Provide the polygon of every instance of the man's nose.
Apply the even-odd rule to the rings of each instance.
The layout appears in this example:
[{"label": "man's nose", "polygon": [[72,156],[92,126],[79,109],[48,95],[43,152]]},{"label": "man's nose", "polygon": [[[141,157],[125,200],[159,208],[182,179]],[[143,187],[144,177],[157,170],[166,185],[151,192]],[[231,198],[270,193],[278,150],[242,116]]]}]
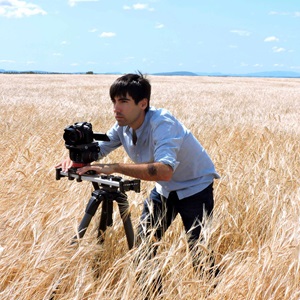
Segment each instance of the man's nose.
[{"label": "man's nose", "polygon": [[113,108],[114,112],[119,112],[119,107],[117,103],[114,103]]}]

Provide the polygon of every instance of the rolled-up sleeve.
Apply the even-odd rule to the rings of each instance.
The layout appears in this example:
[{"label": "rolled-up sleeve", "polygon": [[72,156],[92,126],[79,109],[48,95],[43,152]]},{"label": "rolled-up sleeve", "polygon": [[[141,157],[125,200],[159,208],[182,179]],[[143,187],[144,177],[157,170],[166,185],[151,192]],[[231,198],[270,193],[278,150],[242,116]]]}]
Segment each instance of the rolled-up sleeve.
[{"label": "rolled-up sleeve", "polygon": [[153,132],[154,142],[154,161],[163,163],[169,165],[173,168],[173,171],[175,171],[179,164],[178,158],[178,152],[183,142],[184,136],[184,132],[183,128],[179,126],[170,118],[164,117],[152,123],[153,129],[152,127]]}]

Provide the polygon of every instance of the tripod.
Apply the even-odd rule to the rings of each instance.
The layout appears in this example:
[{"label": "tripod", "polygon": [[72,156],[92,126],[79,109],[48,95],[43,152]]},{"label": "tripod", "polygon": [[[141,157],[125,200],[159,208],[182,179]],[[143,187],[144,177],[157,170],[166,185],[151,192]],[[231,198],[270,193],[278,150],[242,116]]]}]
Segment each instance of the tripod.
[{"label": "tripod", "polygon": [[[136,192],[140,192],[140,180],[137,179],[133,180],[123,180],[122,177],[112,176],[98,176],[91,172],[84,175],[78,175],[76,172],[76,168],[69,169],[68,172],[62,172],[62,168],[56,168],[56,180],[60,180],[62,177],[66,177],[70,180],[76,179],[77,183],[83,180],[91,181],[94,188],[90,199],[86,207],[84,216],[81,221],[76,235],[72,239],[71,244],[77,243],[78,239],[83,237],[88,227],[100,204],[102,203],[102,208],[98,232],[98,239],[100,243],[104,242],[104,234],[108,226],[112,226],[113,224],[112,216],[113,212],[113,200],[118,203],[119,212],[122,219],[129,249],[132,249],[134,245],[134,233],[130,217],[128,200],[125,192],[131,190]],[[60,279],[53,289],[49,299],[53,300],[56,294],[56,290],[60,284]]]},{"label": "tripod", "polygon": [[84,216],[81,221],[77,233],[73,238],[71,244],[77,243],[78,238],[82,238],[86,232],[91,220],[95,214],[100,204],[102,203],[102,208],[98,230],[98,239],[101,244],[104,240],[104,234],[108,226],[112,227],[113,223],[112,215],[113,213],[113,201],[117,202],[121,218],[122,219],[125,232],[129,249],[131,249],[134,245],[134,233],[130,217],[128,200],[125,192],[132,190],[136,192],[140,192],[140,180],[124,180],[120,177],[110,175],[108,176],[100,176],[90,173],[86,175],[78,175],[75,168],[69,169],[67,173],[58,168],[56,171],[56,180],[60,180],[61,177],[68,177],[69,181],[76,179],[79,183],[83,180],[91,181],[95,190],[91,193],[91,197],[86,207]]}]

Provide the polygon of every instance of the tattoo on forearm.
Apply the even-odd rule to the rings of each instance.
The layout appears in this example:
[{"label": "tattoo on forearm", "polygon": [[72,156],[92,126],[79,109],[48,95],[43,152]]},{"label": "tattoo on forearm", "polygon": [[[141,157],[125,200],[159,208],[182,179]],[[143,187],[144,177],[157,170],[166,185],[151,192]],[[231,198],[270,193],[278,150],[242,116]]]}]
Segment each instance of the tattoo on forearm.
[{"label": "tattoo on forearm", "polygon": [[154,164],[149,164],[148,167],[148,173],[150,176],[154,176],[157,175],[157,169]]}]

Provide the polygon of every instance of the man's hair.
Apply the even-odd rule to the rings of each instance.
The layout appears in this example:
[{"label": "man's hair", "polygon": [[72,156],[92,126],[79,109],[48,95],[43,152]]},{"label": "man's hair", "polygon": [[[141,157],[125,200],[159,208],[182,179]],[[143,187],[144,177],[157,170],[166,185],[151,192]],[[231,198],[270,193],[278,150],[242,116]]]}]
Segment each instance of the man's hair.
[{"label": "man's hair", "polygon": [[115,80],[115,82],[111,85],[110,90],[110,97],[112,101],[117,97],[126,97],[127,93],[131,97],[132,97],[137,105],[141,100],[145,98],[148,100],[148,104],[145,110],[146,113],[149,109],[150,103],[151,90],[151,86],[149,80],[145,78],[145,76],[140,73],[136,74],[127,74],[122,76]]}]

